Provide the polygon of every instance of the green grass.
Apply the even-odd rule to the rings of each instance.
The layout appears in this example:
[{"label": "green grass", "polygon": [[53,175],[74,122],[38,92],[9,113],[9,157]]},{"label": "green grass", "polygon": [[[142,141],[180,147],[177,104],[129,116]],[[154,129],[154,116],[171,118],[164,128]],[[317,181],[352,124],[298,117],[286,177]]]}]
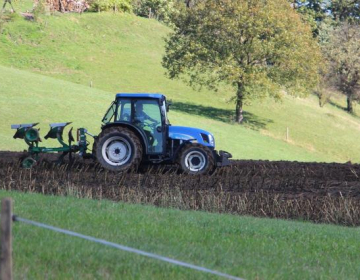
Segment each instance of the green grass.
[{"label": "green grass", "polygon": [[[19,16],[5,24],[0,35],[0,150],[22,150],[27,146],[21,141],[12,139],[11,123],[40,122],[41,136],[45,135],[51,122],[74,121],[74,127],[85,127],[94,133],[100,132],[100,121],[116,92],[162,92],[175,102],[169,117],[172,124],[198,127],[214,132],[218,148],[230,151],[236,158],[251,159],[315,161],[360,161],[360,152],[357,141],[360,130],[360,119],[343,111],[344,99],[337,99],[335,104],[320,108],[316,98],[300,99],[285,96],[282,103],[266,100],[246,105],[245,126],[239,126],[230,121],[234,105],[227,102],[232,95],[231,89],[225,88],[218,93],[203,90],[198,93],[180,81],[171,81],[164,76],[161,60],[164,50],[163,38],[171,30],[154,20],[141,19],[127,14],[102,13],[77,15],[71,14],[43,17],[36,23],[26,21]],[[15,212],[20,216],[185,261],[249,279],[360,279],[360,270],[358,263],[360,253],[358,249],[359,229],[307,223],[163,209],[146,206],[71,198],[45,196],[1,191],[0,197],[11,196],[15,199]],[[14,224],[14,255],[15,279],[210,279],[208,275],[173,266],[22,224]],[[32,2],[21,0],[14,3],[17,11],[31,10]],[[287,127],[290,132],[289,142],[285,141]],[[54,141],[46,141],[43,145],[56,145]]]},{"label": "green grass", "polygon": [[[38,121],[43,122],[59,120],[64,121],[70,119],[89,127],[98,129],[100,118],[115,92],[162,92],[175,102],[171,116],[172,123],[203,128],[214,132],[219,148],[232,152],[236,158],[254,159],[318,161],[360,162],[360,152],[357,141],[360,130],[360,119],[350,115],[337,106],[329,105],[321,109],[315,97],[301,99],[285,96],[282,103],[277,103],[272,100],[255,101],[245,107],[245,124],[242,128],[230,122],[235,104],[227,102],[232,95],[231,89],[225,87],[217,93],[204,90],[197,92],[187,86],[181,81],[173,81],[166,78],[160,61],[164,52],[164,37],[171,31],[167,27],[155,21],[136,17],[130,14],[97,13],[83,15],[71,14],[43,17],[36,23],[27,21],[19,17],[5,25],[0,36],[0,65],[4,66],[0,71],[0,102],[5,103],[14,114],[9,115],[2,112],[2,128],[11,123],[18,122]],[[48,79],[44,84],[30,81],[35,78],[28,73],[8,69],[11,67],[21,69],[75,83],[80,86]],[[17,103],[13,101],[15,91],[19,102],[26,103],[36,102],[43,110],[47,110],[46,119],[42,112],[29,112],[35,108],[20,111]],[[7,137],[6,141],[1,141],[0,147],[7,149],[20,149],[20,144],[13,144],[8,141],[9,133],[2,130],[2,137]],[[30,88],[41,99],[29,101],[33,93],[28,92]],[[48,102],[49,97],[58,99],[61,92],[61,102]],[[18,75],[17,80],[27,80],[27,84],[15,82],[14,75]],[[290,132],[289,142],[285,142],[287,127]],[[22,1],[17,3],[21,9],[28,1]],[[60,110],[61,105],[69,109],[64,111]],[[90,82],[96,89],[89,89]],[[64,89],[56,87],[67,84]],[[36,77],[45,81],[46,77]],[[343,98],[339,101],[342,107]]]},{"label": "green grass", "polygon": [[[100,130],[101,119],[110,103],[114,98],[115,94],[32,73],[0,66],[1,85],[0,92],[0,120],[0,150],[21,150],[26,148],[25,142],[20,139],[11,139],[15,131],[10,130],[10,124],[40,122],[41,135],[44,136],[49,129],[48,124],[54,122],[61,122],[74,121],[72,125],[76,127],[86,127],[91,132],[97,134]],[[328,160],[321,153],[312,153],[300,148],[258,133],[253,130],[200,116],[196,116],[173,110],[170,114],[171,123],[178,125],[191,125],[212,131],[216,136],[218,148],[230,150],[236,158],[245,158],[286,159],[290,160],[294,158],[301,160]],[[57,145],[56,141],[45,140],[41,145]]]},{"label": "green grass", "polygon": [[[63,197],[56,197],[1,191],[0,197],[11,196],[14,200],[14,212],[19,216],[121,244],[199,265],[249,279],[360,279],[360,269],[358,262],[360,255],[358,248],[360,228],[346,228],[329,225],[316,225],[308,223],[254,218],[229,215],[164,209],[146,206]],[[189,279],[219,279],[203,273],[192,271],[113,249],[68,236],[16,222],[13,229],[14,260],[15,279]]]}]

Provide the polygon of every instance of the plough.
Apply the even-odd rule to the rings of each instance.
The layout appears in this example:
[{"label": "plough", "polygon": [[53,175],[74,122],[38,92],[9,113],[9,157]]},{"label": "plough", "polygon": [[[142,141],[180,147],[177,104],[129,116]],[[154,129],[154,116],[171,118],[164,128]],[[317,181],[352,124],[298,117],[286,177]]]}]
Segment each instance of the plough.
[{"label": "plough", "polygon": [[28,147],[28,151],[29,155],[24,159],[22,160],[21,165],[25,168],[31,168],[39,159],[39,155],[42,153],[61,153],[57,161],[61,163],[66,155],[69,155],[70,162],[72,159],[72,154],[77,152],[81,156],[92,156],[85,153],[89,144],[86,138],[86,134],[93,136],[83,128],[79,128],[77,131],[77,139],[76,144],[72,133],[73,127],[69,131],[67,144],[63,139],[63,132],[65,127],[72,123],[70,121],[65,123],[54,123],[50,124],[50,129],[44,138],[57,139],[61,146],[51,148],[39,146],[41,141],[39,129],[34,127],[39,123],[21,124],[17,124],[11,125],[11,129],[17,129],[13,138],[24,139]]}]

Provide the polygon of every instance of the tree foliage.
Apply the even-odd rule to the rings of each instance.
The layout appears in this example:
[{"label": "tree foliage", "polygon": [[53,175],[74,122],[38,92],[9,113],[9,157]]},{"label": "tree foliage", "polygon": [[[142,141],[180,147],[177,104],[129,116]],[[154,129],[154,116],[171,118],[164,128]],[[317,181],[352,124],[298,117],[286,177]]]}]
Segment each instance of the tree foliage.
[{"label": "tree foliage", "polygon": [[170,21],[172,13],[174,13],[175,9],[175,2],[177,1],[171,0],[134,0],[133,3],[133,9],[135,14],[143,17],[155,18],[160,21],[162,21],[166,23],[170,23]]},{"label": "tree foliage", "polygon": [[292,5],[302,16],[303,20],[304,20],[310,25],[313,32],[314,36],[317,36],[319,33],[319,23],[329,16],[328,11],[328,1],[326,0],[289,0]]},{"label": "tree foliage", "polygon": [[330,5],[330,9],[335,20],[344,21],[351,21],[349,22],[359,21],[360,15],[360,1],[358,0],[332,0]]},{"label": "tree foliage", "polygon": [[234,87],[234,99],[236,106],[236,122],[242,122],[242,109],[244,101],[260,97],[271,96],[280,99],[282,91],[295,95],[304,95],[318,83],[318,67],[321,63],[321,54],[318,46],[312,37],[311,29],[305,24],[286,0],[265,1],[261,0],[248,1],[242,0],[205,0],[196,2],[193,8],[177,15],[174,21],[176,29],[166,40],[166,54],[163,59],[163,65],[166,69],[170,78],[177,78],[182,77],[191,85],[205,86],[211,89],[218,89],[219,85],[224,82]]},{"label": "tree foliage", "polygon": [[329,63],[329,74],[331,78],[331,84],[335,86],[347,97],[347,109],[351,114],[353,111],[353,101],[360,101],[360,25],[352,24],[345,22],[335,29],[329,34],[328,41],[323,43],[326,56]]},{"label": "tree foliage", "polygon": [[88,2],[90,6],[90,11],[96,11],[96,12],[112,10],[114,11],[125,12],[131,12],[132,10],[132,0],[89,0]]},{"label": "tree foliage", "polygon": [[358,21],[360,18],[360,0],[288,0],[300,13],[308,15],[315,21],[318,22],[330,17],[337,21]]}]

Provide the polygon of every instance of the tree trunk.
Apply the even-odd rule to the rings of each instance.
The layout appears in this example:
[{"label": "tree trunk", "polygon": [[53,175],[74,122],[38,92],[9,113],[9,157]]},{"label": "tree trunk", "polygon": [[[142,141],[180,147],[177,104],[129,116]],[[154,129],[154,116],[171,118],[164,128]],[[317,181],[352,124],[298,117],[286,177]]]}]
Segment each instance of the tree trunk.
[{"label": "tree trunk", "polygon": [[352,94],[348,94],[347,97],[347,110],[349,113],[353,113],[353,109],[352,98]]},{"label": "tree trunk", "polygon": [[62,1],[63,0],[59,0],[59,5],[61,14],[62,13],[66,12],[65,11]]},{"label": "tree trunk", "polygon": [[235,120],[237,123],[241,123],[243,120],[243,101],[244,97],[243,92],[244,94],[244,89],[243,84],[239,82],[240,83],[237,83],[238,86],[236,98],[236,118]]}]

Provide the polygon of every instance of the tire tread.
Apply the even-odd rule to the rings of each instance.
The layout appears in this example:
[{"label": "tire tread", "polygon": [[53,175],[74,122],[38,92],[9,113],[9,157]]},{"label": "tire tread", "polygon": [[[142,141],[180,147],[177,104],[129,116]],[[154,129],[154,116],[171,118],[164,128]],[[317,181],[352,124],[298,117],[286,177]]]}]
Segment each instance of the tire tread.
[{"label": "tire tread", "polygon": [[[215,159],[211,150],[207,147],[197,143],[191,143],[184,145],[184,147],[180,150],[178,155],[177,162],[178,165],[184,173],[191,174],[209,174],[214,171],[215,167]],[[206,155],[208,160],[208,164],[206,166],[202,171],[196,172],[192,172],[188,170],[185,166],[183,162],[184,157],[188,150],[192,149],[194,148],[199,149],[203,151]]]},{"label": "tire tread", "polygon": [[[96,140],[96,144],[94,145],[96,150],[96,157],[98,162],[105,168],[112,171],[125,171],[131,168],[136,168],[140,165],[142,158],[143,148],[140,141],[138,137],[134,132],[129,129],[125,127],[117,126],[118,127],[113,127],[105,129],[101,132]],[[120,133],[126,136],[134,142],[134,149],[135,153],[130,162],[121,166],[112,166],[106,163],[102,156],[102,151],[101,153],[102,148],[100,144],[104,138],[110,136],[108,135],[114,133]]]}]

